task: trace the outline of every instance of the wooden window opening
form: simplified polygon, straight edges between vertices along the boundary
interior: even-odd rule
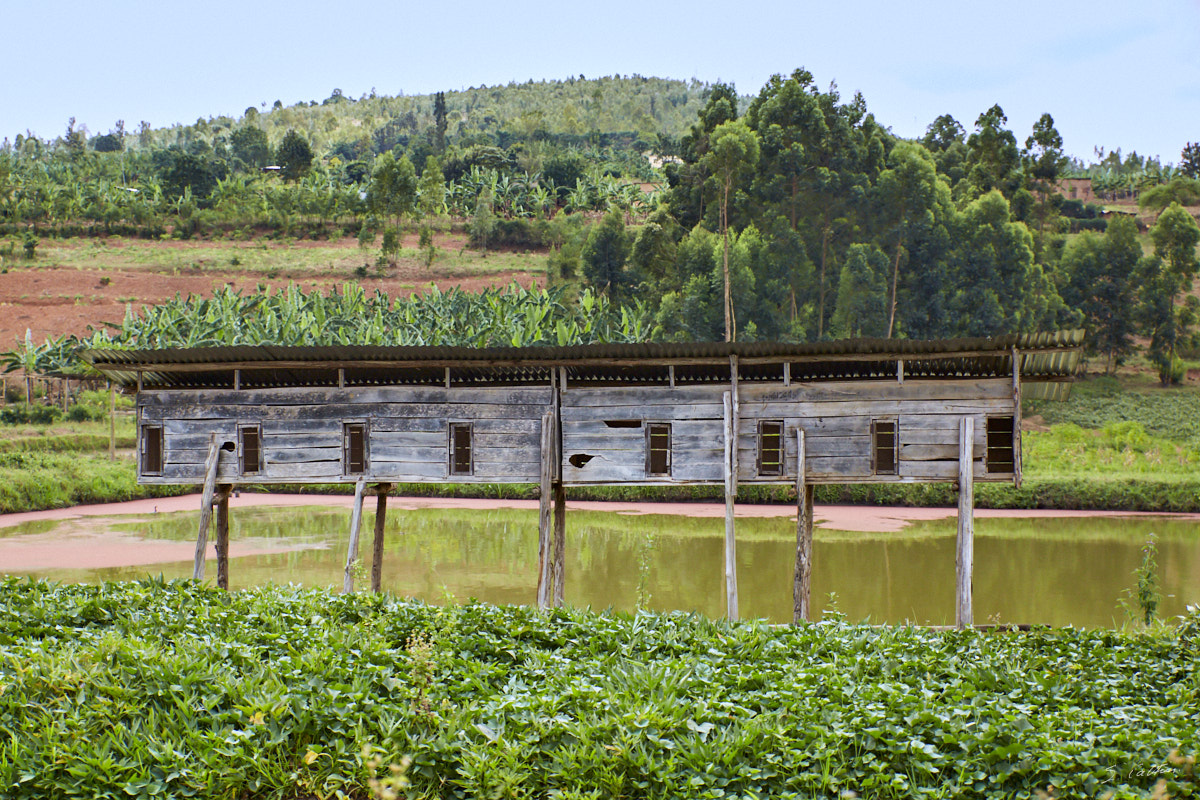
[[[758,425],[758,475],[763,476],[780,476],[784,474],[784,423],[780,421],[760,421]]]
[[[162,425],[143,425],[141,430],[142,434],[140,452],[141,459],[140,468],[140,474],[145,476],[156,475],[161,475],[163,471],[164,453],[164,434]]]
[[[1012,474],[1015,470],[1014,435],[1014,417],[988,417],[986,423],[986,454],[985,461],[987,474]]]
[[[667,423],[648,423],[646,427],[646,475],[651,476],[671,476],[671,425]]]
[[[262,471],[263,465],[261,427],[257,425],[239,427],[240,459],[240,471],[242,475],[256,474]]]
[[[472,427],[471,423],[449,423],[449,466],[451,475],[473,475],[473,456]]]
[[[873,449],[872,454],[873,470],[874,474],[897,474],[897,424],[895,420],[873,420],[871,425]]]
[[[365,423],[343,423],[343,466],[344,474],[349,475],[364,474],[367,470],[367,435]]]

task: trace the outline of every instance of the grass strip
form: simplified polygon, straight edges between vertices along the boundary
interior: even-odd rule
[[[106,456],[82,453],[0,452],[0,513],[14,513],[58,508],[85,503],[100,503],[185,494],[200,491],[198,486],[138,486],[132,459],[108,460]],[[976,483],[975,498],[977,508],[1088,510],[1200,513],[1200,477],[1118,479],[1091,476],[1030,478],[1018,489],[1009,484]],[[851,484],[817,486],[816,503],[924,507],[949,507],[958,502],[951,484]],[[607,487],[569,487],[567,499],[636,502],[723,502],[722,487],[705,486]],[[396,495],[498,499],[537,499],[536,484],[458,484],[418,483],[396,485]],[[738,503],[794,504],[794,486],[742,486],[738,493]],[[240,485],[241,490],[321,495],[353,493],[353,484],[310,484],[258,485]]]
[[[415,797],[692,798],[854,796],[880,798],[1114,797],[1196,797],[1199,611],[1175,629],[1135,632],[1038,629],[1028,633],[950,632],[827,622],[799,627],[725,623],[679,613],[626,615],[471,604],[441,608],[376,594],[337,595],[290,586],[227,593],[186,581],[73,586],[9,579],[0,588],[0,782],[9,797],[362,797],[397,764]]]
[[[14,513],[65,507],[82,504],[116,502],[147,497],[178,495],[194,491],[192,487],[166,486],[139,486],[136,481],[135,466],[131,459],[110,460],[105,456],[84,453],[32,452],[0,452],[0,513]]]
[[[109,445],[109,436],[100,434],[67,434],[53,435],[8,439],[0,439],[0,454],[17,452],[38,453],[93,453],[106,452]],[[136,435],[117,435],[115,444],[118,449],[131,449],[136,447]]]

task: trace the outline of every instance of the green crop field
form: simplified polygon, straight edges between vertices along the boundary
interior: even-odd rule
[[[920,628],[855,626],[835,621],[797,627],[723,623],[679,614],[634,616],[468,604],[438,608],[377,595],[338,595],[286,587],[227,593],[190,583],[143,583],[67,586],[9,579],[0,585],[0,774],[9,797],[365,797],[401,773],[412,797],[700,798],[833,797],[909,798],[1094,797],[1196,796],[1199,619],[1194,612],[1180,628],[1137,633],[1064,629],[1016,633],[938,632]]]

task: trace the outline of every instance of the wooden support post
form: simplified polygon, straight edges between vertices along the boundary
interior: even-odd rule
[[[734,354],[730,357],[731,377],[731,389],[730,393],[732,405],[731,412],[731,426],[732,444],[729,462],[732,476],[732,492],[736,496],[738,485],[738,450],[737,441],[740,417],[740,412],[738,382],[738,357]]]
[[[556,385],[555,372],[551,370],[552,401],[553,485],[553,565],[552,569],[553,603],[556,607],[562,607],[565,603],[565,491],[562,478],[561,397]]]
[[[354,589],[354,568],[356,564],[361,526],[365,489],[365,479],[359,479],[356,483],[354,502],[352,512],[350,534],[347,557],[344,575],[343,593],[351,593]]]
[[[1021,359],[1020,352],[1014,347],[1012,351],[1013,370],[1012,379],[1012,386],[1014,406],[1013,427],[1014,486],[1019,489],[1022,483],[1023,468],[1021,434],[1022,406],[1020,376],[1020,363]]]
[[[736,491],[733,456],[736,449],[734,426],[732,392],[725,392],[723,396],[724,414],[724,427],[725,529],[725,575],[727,602],[727,618],[732,621],[739,619],[734,526],[734,500]]]
[[[814,486],[806,480],[806,452],[805,431],[797,428],[797,444],[798,448],[796,489],[797,493],[797,540],[793,592],[794,609],[793,614],[793,624],[811,620],[811,609],[810,605],[812,552]]]
[[[116,444],[115,423],[116,404],[115,395],[115,385],[109,380],[110,408],[110,427],[109,456],[110,460],[116,460],[116,453],[115,442]],[[203,572],[201,568],[201,577]]]
[[[897,359],[897,378],[898,384],[904,384],[904,361],[901,359]]]
[[[553,512],[554,544],[553,551],[554,555],[552,575],[553,585],[553,603],[555,607],[562,607],[565,603],[565,488],[560,480],[553,486],[554,504]]]
[[[790,386],[791,382],[790,367],[790,362],[786,361],[783,364],[783,385],[786,387]]]
[[[198,580],[203,580],[205,572],[206,554],[208,531],[212,516],[220,449],[220,445],[214,435],[210,442],[210,446],[205,465],[205,479],[202,497],[201,512],[194,562],[193,579]]]
[[[372,554],[371,591],[376,593],[381,592],[382,565],[384,550],[384,541],[388,492],[392,489],[391,484],[381,484],[376,487],[377,501]]]
[[[973,576],[973,454],[974,418],[965,416],[960,423],[959,484],[958,525],[956,555],[956,628],[961,629],[973,626],[972,584]]]
[[[217,564],[217,587],[227,591],[229,587],[228,565],[229,553],[229,499],[233,489],[233,485],[223,484],[218,488],[216,504],[216,542]]]
[[[538,556],[538,576],[536,602],[539,609],[548,609],[552,603],[553,590],[552,518],[553,434],[553,421],[551,411],[542,416],[541,433],[541,475],[539,499]]]

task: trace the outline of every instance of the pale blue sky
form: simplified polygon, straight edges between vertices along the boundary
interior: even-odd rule
[[[823,87],[835,80],[845,96],[861,90],[876,117],[900,136],[918,136],[938,114],[951,113],[970,130],[978,114],[999,102],[1022,144],[1039,114],[1050,111],[1070,153],[1090,160],[1095,145],[1176,161],[1186,141],[1200,141],[1200,0],[1149,0],[1140,4],[1107,0],[987,3],[940,0],[915,4],[888,2],[680,2],[611,0],[603,3],[339,2],[224,0],[184,3],[7,0],[0,14],[4,42],[0,55],[0,139],[30,129],[44,138],[62,134],[71,115],[98,134],[122,118],[131,130],[143,119],[157,127],[222,114],[237,116],[248,106],[324,99],[336,87],[353,98],[368,92],[416,94],[525,80],[636,73],[670,78],[733,81],[740,93],[756,93],[771,74],[806,67]]]

